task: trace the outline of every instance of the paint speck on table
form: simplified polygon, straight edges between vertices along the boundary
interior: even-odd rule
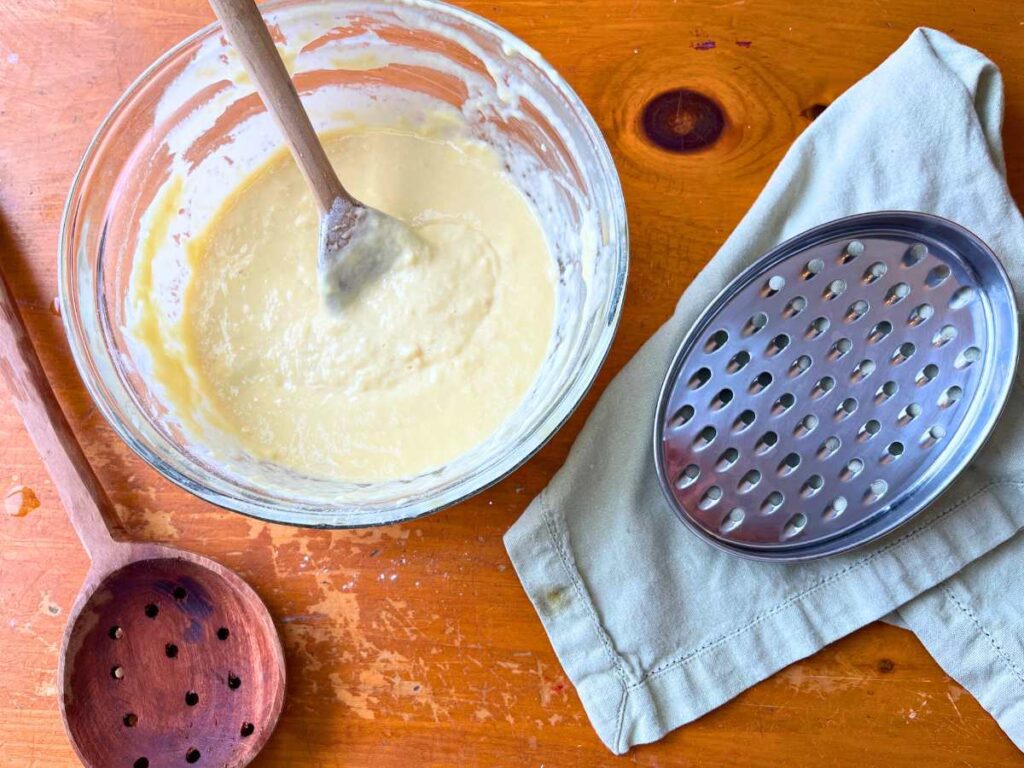
[[[24,517],[40,506],[40,502],[34,491],[29,487],[22,485],[15,485],[8,490],[5,496],[4,503],[5,511],[9,516],[16,517]]]

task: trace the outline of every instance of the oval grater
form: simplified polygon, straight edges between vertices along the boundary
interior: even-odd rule
[[[947,488],[985,442],[1007,398],[1017,361],[1018,335],[1015,300],[1006,273],[991,250],[974,235],[953,222],[916,212],[879,212],[844,218],[805,232],[770,251],[737,277],[707,308],[684,339],[663,385],[655,421],[655,461],[662,489],[685,524],[712,543],[735,554],[762,560],[797,561],[845,551],[880,537],[913,517]]]

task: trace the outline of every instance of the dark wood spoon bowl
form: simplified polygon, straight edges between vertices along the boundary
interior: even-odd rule
[[[98,483],[49,386],[5,279],[0,273],[0,369],[23,420],[46,465],[92,565],[70,615],[59,658],[58,690],[64,726],[81,761],[91,768],[155,768],[190,765],[238,768],[249,763],[270,737],[283,707],[286,669],[279,637],[266,607],[254,591],[232,571],[207,558],[162,545],[117,542],[109,531],[118,527],[112,504]]]

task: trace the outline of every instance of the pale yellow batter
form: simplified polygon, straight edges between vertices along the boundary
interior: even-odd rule
[[[198,416],[232,438],[250,454],[317,477],[369,481],[407,477],[438,467],[484,441],[513,412],[533,382],[546,353],[552,332],[554,305],[553,264],[541,226],[523,196],[505,174],[497,154],[482,145],[441,140],[407,133],[373,131],[326,136],[326,149],[345,184],[357,198],[409,223],[432,246],[425,256],[405,258],[368,287],[340,314],[325,309],[317,283],[317,211],[291,156],[278,154],[227,199],[205,231],[187,244],[191,270],[180,323],[155,322],[144,253],[133,275],[133,299],[137,308],[134,335],[153,351],[153,370],[174,409],[197,431]]]

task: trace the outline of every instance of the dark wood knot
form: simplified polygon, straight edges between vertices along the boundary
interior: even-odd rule
[[[703,149],[717,142],[725,127],[725,116],[720,106],[709,97],[689,89],[675,89],[655,97],[645,107],[642,120],[644,132],[654,144],[668,151],[679,153],[688,153]]]
[[[878,661],[877,667],[879,671],[884,674],[890,673],[894,670],[895,666],[894,662],[892,660],[885,658]]]

